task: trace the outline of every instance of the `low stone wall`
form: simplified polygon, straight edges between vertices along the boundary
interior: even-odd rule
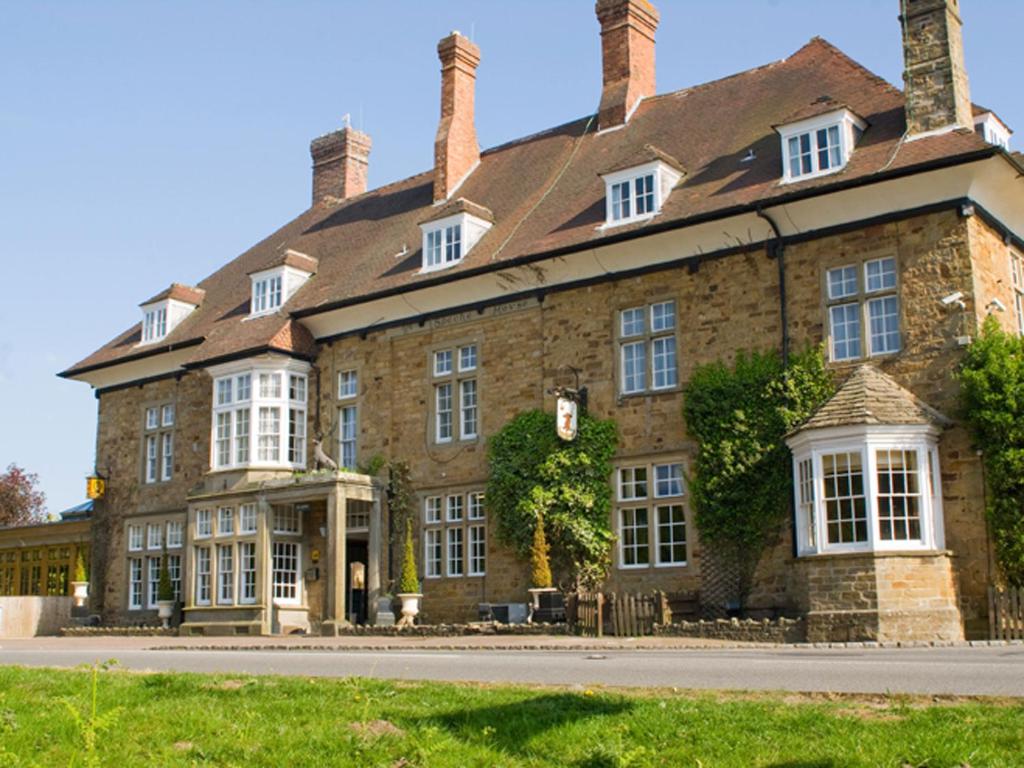
[[[59,636],[75,637],[102,636],[178,636],[177,628],[164,629],[160,627],[138,626],[66,626],[59,629]]]
[[[20,596],[18,597],[0,597],[0,637],[5,638],[30,637],[57,634],[60,628],[70,623],[73,598],[69,597],[43,596]]]
[[[472,623],[470,624],[450,624],[416,625],[412,627],[400,628],[396,626],[364,626],[338,627],[337,636],[362,636],[449,637],[483,635],[514,636],[570,635],[568,624],[512,624],[490,623]]]
[[[655,625],[654,632],[655,636],[704,638],[742,642],[784,643],[798,643],[806,641],[806,626],[803,618],[793,619],[782,618],[774,620],[765,619],[760,620],[732,618],[728,619],[685,621],[664,625]]]

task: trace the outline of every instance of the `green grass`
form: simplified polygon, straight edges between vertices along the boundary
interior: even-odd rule
[[[560,768],[620,766],[719,766],[792,768],[866,766],[990,767],[1024,765],[1024,701],[939,700],[904,697],[814,697],[779,694],[728,694],[663,691],[571,691],[567,689],[295,678],[130,673],[113,670],[98,673],[97,714],[117,722],[98,731],[96,766],[384,766],[388,768],[499,766],[556,766]],[[92,707],[91,672],[84,670],[61,671],[0,667],[0,766],[89,766],[83,743]]]

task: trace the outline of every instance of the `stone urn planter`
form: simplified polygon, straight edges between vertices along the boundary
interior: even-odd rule
[[[403,627],[410,627],[414,625],[414,621],[420,610],[420,602],[423,596],[422,593],[398,593],[397,596],[401,602],[401,617],[396,626]]]
[[[175,601],[173,600],[158,600],[157,603],[158,618],[161,620],[163,629],[168,629],[170,624],[170,620],[174,613]]]
[[[71,584],[73,592],[72,593],[74,606],[80,608],[85,606],[88,595],[88,581],[72,581]]]

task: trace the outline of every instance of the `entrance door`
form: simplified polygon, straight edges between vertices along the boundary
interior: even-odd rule
[[[368,557],[368,546],[366,541],[348,541],[346,545],[346,555],[347,571],[346,576],[347,608],[350,620],[358,624],[365,624],[367,620],[367,599],[366,576]]]

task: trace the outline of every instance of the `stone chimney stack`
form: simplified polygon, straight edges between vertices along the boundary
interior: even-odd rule
[[[314,205],[329,197],[344,199],[356,196],[366,191],[369,156],[372,144],[370,136],[347,126],[342,129],[325,135],[311,141],[310,152],[313,163],[312,186],[312,201]]]
[[[480,49],[456,30],[438,43],[438,53],[441,63],[441,116],[435,140],[434,201],[446,200],[479,163],[480,152],[475,129],[474,104],[476,71],[480,60]]]
[[[659,22],[659,15],[655,7],[647,0],[598,0],[594,9],[601,26],[603,87],[598,119],[599,130],[623,124],[640,99],[655,95],[655,32]]]
[[[901,18],[905,67],[904,71],[907,131],[910,136],[956,126],[973,129],[973,119],[967,74],[965,69],[962,36],[962,23],[959,13],[959,0],[901,0]]]

